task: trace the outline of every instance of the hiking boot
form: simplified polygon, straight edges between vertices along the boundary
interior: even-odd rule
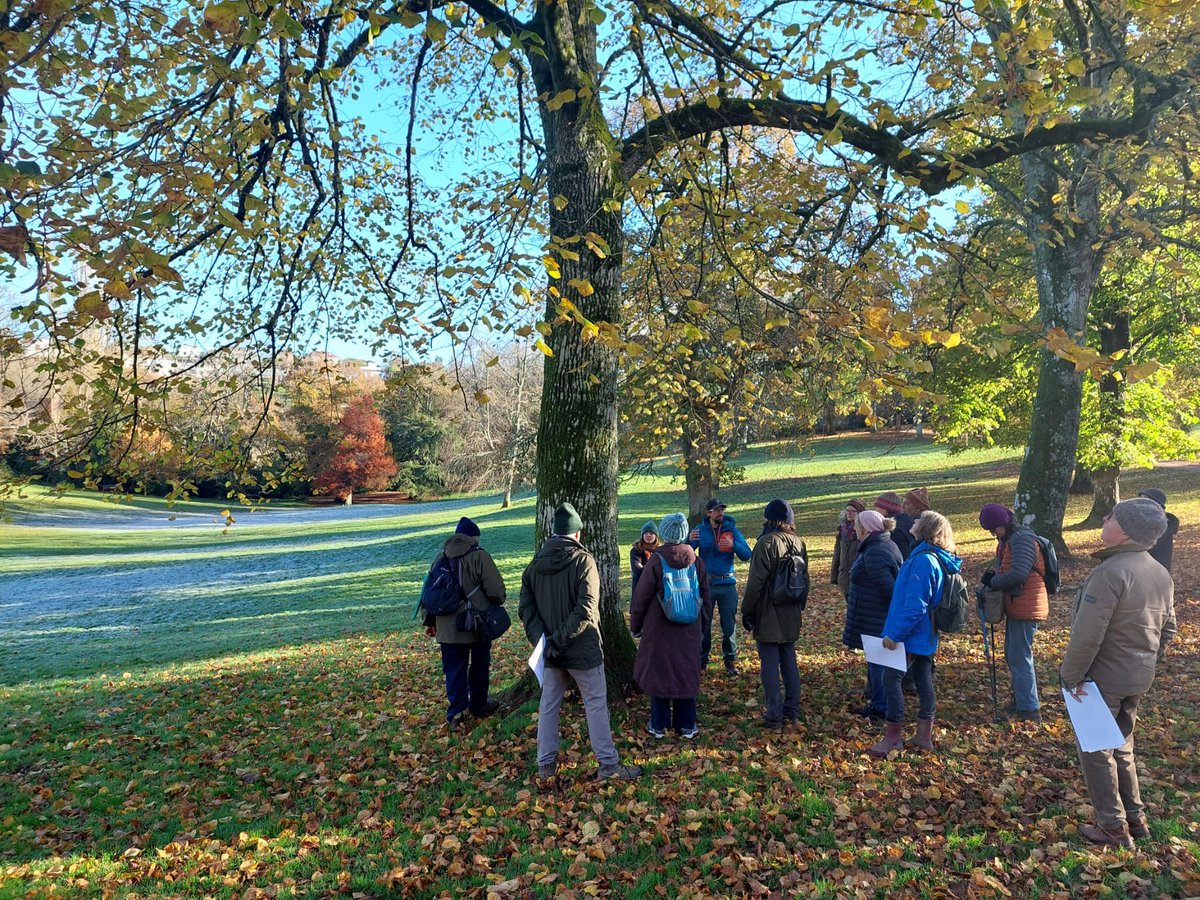
[[[472,714],[478,719],[484,719],[490,717],[499,709],[500,705],[499,701],[495,698],[489,697],[482,708],[478,710],[471,710]]]
[[[1078,830],[1080,835],[1090,843],[1105,846],[1115,846],[1129,848],[1133,848],[1134,844],[1128,826],[1124,821],[1116,825],[1106,826],[1095,824],[1086,824],[1079,826]]]
[[[1011,701],[1001,709],[999,714],[1006,718],[1011,718],[1017,714],[1018,710],[1015,701]]]
[[[726,659],[724,662],[724,667],[726,672],[731,675],[738,675],[738,668],[735,659]]]
[[[558,764],[556,759],[554,762],[543,765],[539,765],[537,777],[541,780],[550,779],[556,777],[558,769]]]
[[[1137,816],[1126,820],[1130,836],[1134,840],[1144,839],[1150,837],[1150,831],[1147,820],[1144,816]]]
[[[691,728],[682,730],[680,733],[683,738],[690,740],[694,739],[698,736],[699,732],[698,726],[694,726]]]
[[[893,751],[903,750],[904,746],[903,731],[904,723],[888,721],[886,725],[885,735],[880,741],[867,750],[868,754],[876,758],[885,758]]]
[[[933,719],[917,719],[917,725],[916,736],[912,739],[905,742],[905,748],[933,751],[934,747],[932,740]]]
[[[463,711],[447,719],[447,728],[449,732],[454,733],[468,730],[469,726],[467,719],[467,712]]]
[[[780,731],[783,727],[783,723],[782,719],[771,719],[763,717],[760,721],[761,726],[764,730],[775,731]]]
[[[1017,710],[1016,717],[1018,721],[1027,722],[1033,722],[1038,724],[1042,724],[1042,718],[1040,710]]]
[[[617,780],[633,780],[641,776],[643,770],[641,766],[633,765],[623,765],[618,763],[600,766],[596,776],[596,781]]]
[[[646,732],[657,739],[661,739],[665,738],[666,732],[664,729],[656,729],[651,725],[647,725]]]

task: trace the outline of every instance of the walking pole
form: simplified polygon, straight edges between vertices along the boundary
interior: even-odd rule
[[[984,614],[984,604],[980,602],[978,610],[983,638],[985,657],[988,663],[990,678],[991,694],[993,706],[993,721],[999,721],[996,664],[994,654],[994,625],[991,626],[991,635],[989,640],[988,624]]]

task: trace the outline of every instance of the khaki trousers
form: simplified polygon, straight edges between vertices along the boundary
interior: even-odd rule
[[[1122,746],[1114,750],[1083,752],[1077,743],[1077,749],[1084,778],[1095,813],[1096,822],[1103,827],[1113,829],[1120,827],[1128,820],[1140,818],[1144,810],[1141,798],[1134,754],[1133,732],[1137,717],[1137,709],[1142,695],[1126,697],[1112,697],[1100,687],[1106,703],[1126,741]]]

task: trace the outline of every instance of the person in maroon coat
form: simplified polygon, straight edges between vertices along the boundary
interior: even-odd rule
[[[664,737],[668,729],[673,728],[684,738],[692,739],[698,734],[696,702],[700,687],[699,659],[704,613],[711,615],[713,604],[704,563],[685,541],[688,535],[688,523],[682,512],[665,516],[659,526],[659,537],[663,544],[648,560],[635,588],[630,611],[631,632],[641,637],[634,666],[634,677],[641,690],[651,697],[650,720],[647,731],[656,738]],[[695,566],[699,593],[700,613],[693,623],[683,624],[669,621],[660,603],[663,593],[663,563],[676,570]]]

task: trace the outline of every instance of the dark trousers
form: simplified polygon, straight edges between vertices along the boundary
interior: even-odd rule
[[[490,669],[490,642],[481,641],[468,644],[440,643],[448,703],[447,720],[451,720],[468,709],[477,712],[482,711],[487,704]]]
[[[936,700],[933,675],[933,656],[910,655],[908,673],[912,675],[916,685],[919,703],[917,719],[933,719],[936,711]],[[885,667],[884,682],[887,704],[886,720],[890,722],[905,722],[905,703],[902,683],[905,673],[889,667]]]
[[[764,719],[773,724],[784,720],[797,721],[799,714],[799,700],[801,685],[794,642],[782,643],[766,643],[761,641],[757,644],[760,658],[761,678],[764,689]],[[781,698],[780,683],[782,679],[783,695]]]
[[[867,690],[868,702],[868,708],[884,716],[887,708],[887,695],[885,685],[885,674],[889,667],[873,663],[867,663],[867,678],[868,686]]]
[[[697,698],[683,699],[670,699],[651,696],[650,701],[650,727],[657,731],[665,731],[672,728],[681,733],[696,727],[697,717]]]

